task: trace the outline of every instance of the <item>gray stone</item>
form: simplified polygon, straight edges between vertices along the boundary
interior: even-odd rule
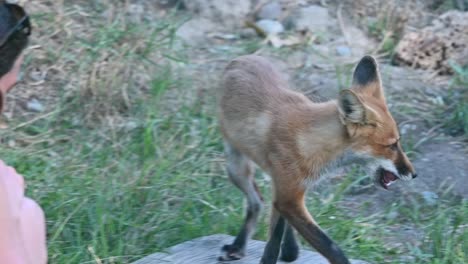
[[[299,31],[305,30],[313,32],[326,32],[328,27],[330,23],[330,18],[328,13],[328,9],[315,5],[302,8],[296,11],[291,18],[292,18],[292,22],[295,26],[296,30],[301,30]]]
[[[127,15],[129,19],[132,23],[137,23],[135,24],[141,23],[144,16],[144,12],[145,10],[143,5],[139,4],[129,4],[127,10]]]
[[[274,20],[263,19],[256,22],[256,25],[268,35],[274,34],[278,34],[284,31],[284,29],[283,25],[279,22]]]
[[[368,38],[366,34],[360,29],[352,24],[349,19],[343,16],[343,24],[344,30],[343,28],[344,37],[346,40],[346,45],[350,48],[351,54],[357,59],[367,54],[376,48],[377,44],[370,38]]]
[[[220,263],[218,259],[222,245],[232,243],[234,237],[226,235],[221,235],[217,234],[199,238],[176,245],[170,248],[164,253],[156,253],[136,261],[132,264],[159,264],[163,263],[172,264],[201,264]],[[261,257],[266,243],[262,241],[250,240],[246,250],[246,256],[240,260],[234,261],[231,263],[242,264],[255,264],[259,263]],[[307,250],[301,250],[299,257],[294,263],[301,264],[301,263],[328,264],[328,261],[318,253]],[[359,260],[351,260],[351,264],[367,264],[369,263]],[[278,263],[286,263],[282,261],[278,261]]]
[[[180,38],[188,44],[199,44],[206,41],[208,33],[212,32],[217,31],[217,26],[211,21],[205,18],[195,18],[188,21],[178,28],[176,32],[176,36]]]
[[[414,131],[418,129],[417,125],[408,123],[403,125],[400,128],[400,133],[403,134],[407,134],[411,132],[409,131]]]
[[[250,39],[248,38],[253,38],[257,36],[257,34],[255,30],[251,28],[243,28],[239,33],[241,38]]]
[[[399,213],[396,211],[392,211],[385,217],[389,220],[394,220],[398,218],[399,217]]]
[[[429,191],[423,191],[421,194],[424,200],[428,205],[432,206],[437,204],[438,196],[436,193]]]
[[[44,111],[44,107],[37,99],[33,98],[34,99],[29,100],[26,105],[27,110],[34,112],[42,112]]]
[[[162,8],[171,8],[176,7],[182,9],[184,8],[184,1],[182,0],[157,0],[157,5]]]
[[[306,82],[308,85],[308,90],[305,92],[313,96],[314,100],[323,101],[329,100],[338,97],[339,90],[336,84],[336,80],[329,78],[323,78],[323,74],[311,74],[306,78]]]
[[[257,19],[261,20],[262,19],[278,20],[281,16],[282,12],[282,8],[280,3],[278,2],[271,2],[262,6],[258,13],[257,14]]]
[[[194,17],[200,17],[205,18],[219,25],[230,28],[237,28],[242,27],[245,23],[245,19],[246,17],[252,9],[252,0],[188,0],[184,2],[184,4],[187,10],[196,15]]]
[[[234,40],[238,39],[238,36],[234,34],[224,33],[223,33],[217,32],[219,33],[214,33],[209,36],[211,37],[224,40]]]
[[[46,71],[42,70],[44,69],[37,68],[33,68],[29,73],[29,77],[34,81],[37,82],[44,81],[46,76]]]
[[[336,49],[337,55],[345,57],[351,56],[351,50],[348,46],[340,45],[341,46],[337,46]]]

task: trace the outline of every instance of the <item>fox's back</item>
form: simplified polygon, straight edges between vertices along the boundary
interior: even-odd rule
[[[235,59],[226,67],[218,96],[220,125],[225,138],[238,148],[247,153],[258,163],[262,163],[259,156],[266,148],[272,131],[279,129],[281,121],[287,119],[302,105],[310,103],[302,94],[290,90],[286,76],[279,71],[269,59],[254,55],[247,55]]]
[[[267,59],[256,55],[247,55],[236,58],[226,67],[219,92],[218,99],[221,113],[224,118],[237,120],[238,119],[244,119],[260,113],[267,112],[272,114],[284,105],[304,102],[305,97],[301,94],[290,90],[286,76],[275,67],[274,64]]]

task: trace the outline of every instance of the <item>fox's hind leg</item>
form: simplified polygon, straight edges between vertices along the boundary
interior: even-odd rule
[[[285,220],[273,206],[272,210],[270,222],[270,237],[265,247],[264,251],[264,255],[262,257],[261,264],[265,264],[276,263],[278,258],[279,253],[281,252],[280,257],[279,255],[280,260],[287,262],[291,262],[297,259],[299,254],[299,246],[295,237],[294,230]]]
[[[292,226],[287,223],[285,227],[284,234],[281,246],[281,252],[280,259],[283,261],[287,262],[291,262],[297,259],[299,254],[299,246],[293,230]]]
[[[255,167],[253,162],[249,159],[246,156],[226,142],[224,143],[227,165],[227,172],[231,181],[246,195],[247,203],[246,217],[240,231],[232,244],[222,246],[223,256],[218,257],[221,260],[236,260],[242,258],[245,254],[247,242],[253,234],[262,205],[262,199],[254,180]]]

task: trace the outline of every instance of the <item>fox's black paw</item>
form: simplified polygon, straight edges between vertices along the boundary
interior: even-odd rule
[[[225,253],[225,254],[219,257],[218,258],[219,261],[223,261],[238,260],[244,257],[245,255],[245,253],[243,249],[235,245],[224,245],[221,250]]]
[[[280,261],[281,260],[285,262],[292,262],[296,260],[297,260],[298,256],[299,256],[299,252],[298,251],[296,252],[287,252],[281,253],[280,257]]]
[[[287,244],[283,244],[281,248],[280,259],[281,260],[286,262],[290,262],[294,261],[298,258],[299,254],[299,248],[297,244],[295,243],[289,243]]]

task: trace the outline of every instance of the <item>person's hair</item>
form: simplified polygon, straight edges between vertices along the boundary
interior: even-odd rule
[[[11,35],[8,39],[0,48],[0,78],[11,70],[16,60],[27,45],[28,41],[28,36],[22,32],[18,31]],[[0,40],[17,24],[19,18],[15,18],[15,17],[10,10],[4,3],[4,1],[0,1]]]

